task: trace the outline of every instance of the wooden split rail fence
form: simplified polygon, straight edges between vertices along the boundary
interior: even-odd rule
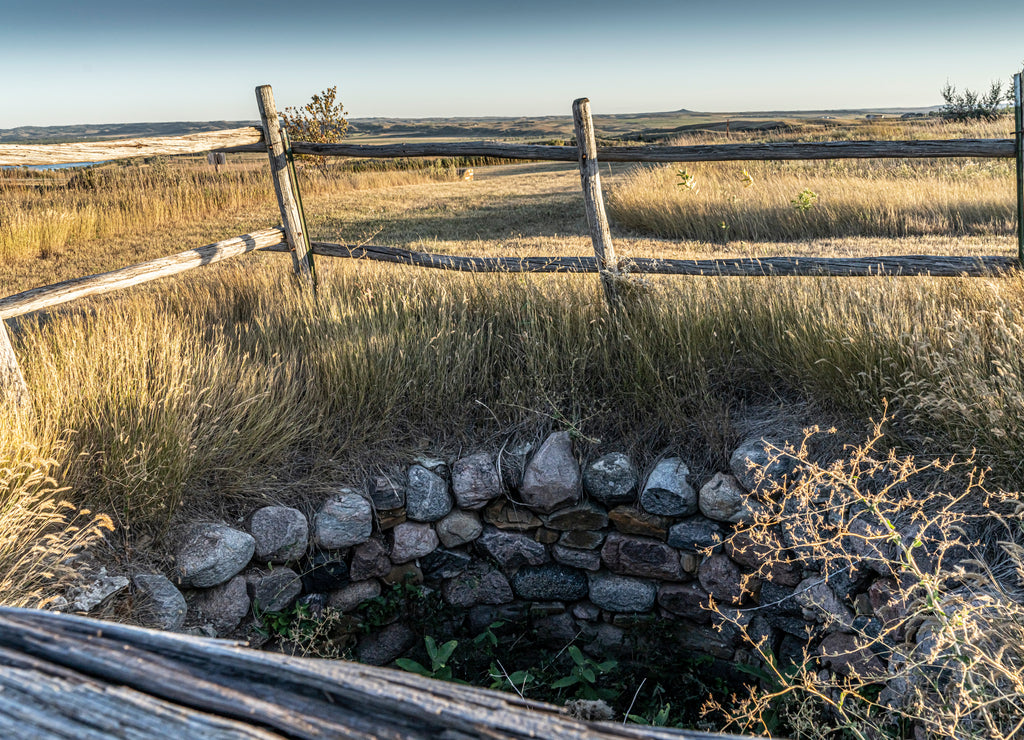
[[[175,137],[51,145],[0,145],[0,165],[41,165],[206,152],[267,152],[283,226],[234,237],[220,242],[99,275],[83,277],[0,298],[0,397],[22,409],[28,406],[28,392],[3,320],[84,297],[132,286],[256,250],[290,252],[295,273],[302,282],[315,289],[314,255],[372,260],[423,267],[476,272],[598,272],[610,307],[617,308],[616,280],[625,268],[631,273],[726,276],[875,276],[879,275],[996,276],[1024,265],[1024,146],[1020,73],[1015,76],[1015,139],[975,139],[912,141],[868,141],[757,143],[710,145],[597,147],[588,99],[575,100],[572,107],[577,146],[550,146],[495,143],[422,143],[371,145],[290,142],[281,125],[270,85],[255,89],[262,126]],[[855,158],[955,158],[1016,158],[1018,256],[975,257],[918,255],[851,258],[780,257],[701,260],[669,259],[631,259],[625,265],[616,256],[604,207],[597,162],[665,163],[706,161],[815,160]],[[294,155],[378,158],[464,156],[510,159],[578,162],[585,205],[594,251],[594,257],[471,257],[435,254],[382,246],[344,245],[310,241],[294,168]]]

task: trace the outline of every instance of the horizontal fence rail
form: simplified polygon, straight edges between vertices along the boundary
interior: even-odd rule
[[[204,152],[213,150],[246,151],[251,147],[256,151],[266,151],[260,144],[263,137],[262,131],[255,126],[170,137],[157,137],[91,142],[80,142],[46,145],[12,144],[0,144],[0,166],[34,166],[102,161],[144,156],[169,156]]]
[[[936,277],[991,276],[1020,267],[1017,258],[1006,256],[958,256],[903,255],[854,258],[794,257],[736,258],[702,260],[646,258],[620,258],[619,265],[621,273],[702,276],[932,276]],[[346,245],[313,241],[312,250],[316,256],[362,259],[453,271],[489,273],[599,273],[597,257],[586,256],[469,257],[422,252],[394,247],[363,245]],[[284,244],[264,248],[273,252],[288,251]]]
[[[597,147],[598,160],[612,162],[660,163],[714,161],[796,160],[859,158],[948,158],[952,157],[1011,158],[1015,155],[1014,139],[956,139],[951,140],[871,141],[797,142],[722,144],[710,145]],[[480,142],[476,143],[412,143],[371,145],[292,142],[293,154],[371,158],[423,157],[472,157],[577,162],[579,158],[579,148],[574,146],[526,145]]]
[[[253,251],[285,244],[285,232],[279,228],[271,228],[235,237],[212,244],[105,273],[78,278],[30,290],[0,299],[0,319],[6,319],[42,309],[49,308],[84,297],[106,293],[141,284],[203,266],[212,264]]]

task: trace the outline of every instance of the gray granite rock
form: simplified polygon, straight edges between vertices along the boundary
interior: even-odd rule
[[[374,579],[351,583],[343,588],[333,591],[329,595],[327,605],[343,613],[351,612],[365,601],[380,596],[382,591],[379,581]]]
[[[359,662],[370,665],[383,666],[391,663],[415,645],[417,638],[411,628],[400,622],[395,622],[385,627],[376,633],[372,633],[362,638],[357,645],[356,654]]]
[[[372,538],[352,549],[352,554],[349,574],[352,581],[359,581],[386,576],[392,570],[392,566],[387,547],[378,539]]]
[[[449,493],[447,481],[442,477],[419,465],[411,465],[408,471],[408,483],[406,489],[406,513],[409,521],[432,522],[440,520],[452,510],[453,500]]]
[[[491,527],[485,527],[483,534],[475,541],[476,546],[495,561],[503,570],[510,571],[525,565],[540,565],[548,561],[548,555],[545,546],[522,534],[504,531]]]
[[[453,548],[473,541],[481,535],[483,530],[483,525],[478,514],[474,512],[456,509],[435,524],[435,529],[442,544],[448,548]]]
[[[314,516],[314,539],[317,545],[325,549],[341,549],[365,542],[371,536],[373,521],[373,512],[369,501],[361,494],[351,489],[342,488],[338,494],[326,500]]]
[[[699,623],[706,623],[711,621],[712,613],[708,608],[710,604],[710,595],[699,583],[695,582],[680,584],[665,584],[659,588],[658,597],[658,603],[662,608],[671,613]]]
[[[389,474],[380,474],[373,477],[369,482],[369,496],[374,508],[379,511],[389,511],[405,507],[406,494],[403,477],[398,470],[394,470]]]
[[[560,507],[576,503],[580,499],[582,487],[580,470],[572,451],[572,445],[568,432],[556,432],[548,437],[526,467],[519,491],[520,498],[529,507],[541,513],[549,513]]]
[[[588,591],[588,583],[582,571],[559,564],[545,564],[547,565],[523,567],[512,576],[511,583],[514,592],[521,598],[534,601],[574,601],[586,598]]]
[[[179,545],[176,552],[177,574],[181,585],[199,588],[207,588],[224,583],[240,572],[250,562],[255,550],[255,539],[249,534],[219,523],[209,523],[194,525]]]
[[[300,559],[307,550],[309,539],[309,526],[305,515],[297,509],[279,506],[267,506],[256,511],[251,518],[249,529],[255,541],[255,557],[259,562],[284,563]]]
[[[108,575],[105,567],[101,567],[95,575],[88,578],[88,582],[77,588],[72,599],[72,608],[76,611],[88,613],[128,587],[129,581],[125,576],[112,576]]]
[[[225,635],[237,628],[240,622],[249,612],[251,603],[248,593],[247,582],[245,576],[236,576],[225,584],[198,592],[192,600],[193,611],[198,612],[201,618],[209,622],[219,635]]]
[[[640,495],[640,504],[643,510],[652,514],[666,516],[688,516],[696,512],[698,507],[697,494],[688,481],[689,469],[680,458],[666,458],[659,462],[649,476]]]
[[[733,524],[751,521],[757,511],[763,510],[762,506],[753,501],[747,492],[732,475],[718,473],[701,488],[699,495],[699,507],[702,514],[710,519]]]
[[[391,553],[391,559],[393,563],[400,564],[409,562],[433,552],[440,543],[435,531],[430,525],[425,523],[406,522],[396,526],[392,531],[393,541]]]
[[[689,576],[683,571],[678,551],[666,544],[653,539],[624,535],[613,531],[608,536],[601,551],[601,558],[610,571],[618,574],[663,580],[687,580]]]
[[[444,583],[441,590],[442,596],[447,603],[455,607],[468,608],[480,605],[498,605],[510,602],[515,598],[508,580],[500,571],[489,565],[481,563],[476,563],[463,574]]]
[[[785,448],[785,442],[766,440],[762,438],[752,438],[743,442],[733,453],[730,459],[730,469],[740,485],[751,492],[766,493],[792,479],[798,467],[797,461],[792,456],[778,451]]]
[[[582,476],[584,489],[591,498],[608,506],[632,503],[637,498],[638,474],[632,459],[620,452],[614,452],[602,456],[585,467]]]
[[[561,533],[557,540],[558,544],[564,547],[585,550],[592,550],[600,547],[604,541],[606,534],[605,532],[582,530],[569,530]]]
[[[812,576],[804,579],[796,588],[794,599],[800,605],[805,619],[825,624],[828,628],[848,630],[852,628],[854,617],[853,613],[847,606],[843,604],[830,586],[819,576]]]
[[[748,594],[743,591],[742,574],[738,566],[734,563],[724,554],[715,554],[703,560],[698,569],[698,578],[702,587],[718,601],[724,604],[737,606],[742,603]]]
[[[473,561],[472,556],[464,552],[438,548],[419,559],[419,564],[426,581],[433,581],[453,578],[466,571]]]
[[[187,606],[184,596],[165,576],[158,574],[138,574],[133,579],[136,591],[135,608],[135,615],[143,625],[163,630],[174,631],[181,629],[186,618]]]
[[[646,612],[654,606],[658,588],[653,582],[607,573],[588,574],[588,583],[590,602],[607,611],[619,613],[631,613]]]
[[[579,633],[576,621],[569,612],[538,617],[531,620],[533,628],[540,643],[550,647],[560,648],[573,643]]]
[[[717,548],[722,545],[725,534],[723,528],[717,523],[702,516],[695,516],[671,526],[668,535],[668,544],[673,547],[684,551],[695,552],[711,547]]]
[[[501,484],[493,458],[489,453],[481,452],[459,459],[454,463],[452,471],[452,488],[458,507],[465,510],[473,510],[482,508],[501,494]]]
[[[594,572],[599,571],[601,564],[601,558],[600,553],[596,550],[590,549],[586,550],[567,547],[557,544],[552,546],[552,556],[555,562],[572,567]]]
[[[302,591],[301,577],[294,571],[289,568],[283,567],[268,571],[253,573],[246,578],[250,597],[255,608],[260,612],[278,612],[283,611],[293,604]]]

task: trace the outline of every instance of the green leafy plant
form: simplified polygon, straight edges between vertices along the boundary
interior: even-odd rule
[[[680,180],[678,184],[679,187],[683,187],[693,192],[699,192],[699,188],[693,175],[689,174],[686,170],[680,170],[676,173]]]
[[[458,679],[453,678],[452,668],[448,663],[458,645],[458,640],[451,640],[439,646],[434,638],[428,635],[424,639],[424,644],[430,663],[429,669],[417,661],[401,657],[394,662],[404,670],[434,679],[459,683],[467,683]]]
[[[818,199],[818,194],[808,188],[804,188],[791,202],[794,208],[800,212],[805,212],[811,209]]]
[[[587,656],[575,645],[571,645],[566,651],[572,660],[573,665],[569,674],[552,682],[549,688],[556,689],[563,689],[575,687],[575,698],[594,700],[598,699],[609,700],[616,698],[619,692],[608,688],[604,688],[597,686],[599,677],[609,673],[618,666],[618,661],[611,659],[599,663]]]

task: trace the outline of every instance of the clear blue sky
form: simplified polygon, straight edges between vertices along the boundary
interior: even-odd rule
[[[791,1],[537,0],[406,0],[357,3],[305,0],[289,11],[283,1],[151,0],[0,0],[0,129],[24,125],[256,118],[253,87],[270,82],[280,106],[302,104],[315,92],[335,84],[350,116],[502,116],[567,114],[574,97],[590,96],[595,114],[687,109],[715,111],[938,105],[940,89],[947,79],[961,87],[986,88],[993,79],[1004,81],[1024,62],[1024,2],[1013,0],[795,2]]]

